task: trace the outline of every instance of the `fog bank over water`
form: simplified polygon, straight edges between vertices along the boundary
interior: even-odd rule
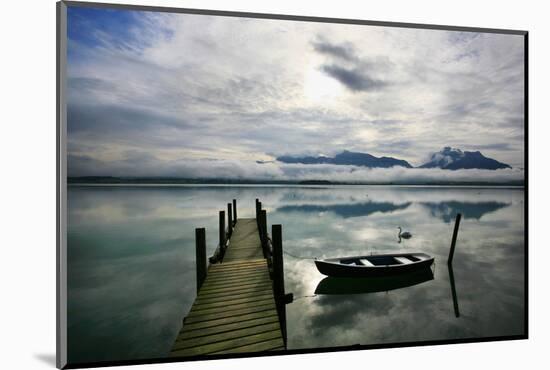
[[[114,162],[106,163],[90,158],[69,156],[69,176],[76,176],[153,177],[174,177],[190,179],[217,179],[271,181],[291,181],[322,180],[342,182],[358,182],[381,183],[396,182],[400,183],[433,182],[513,182],[522,181],[524,177],[524,170],[517,168],[493,170],[470,169],[466,170],[446,170],[434,168],[406,168],[402,167],[382,168],[370,168],[348,165],[317,164],[313,165],[299,164],[286,164],[279,162],[259,163],[255,161],[233,160],[207,160],[209,159],[163,161],[153,157],[129,158]]]

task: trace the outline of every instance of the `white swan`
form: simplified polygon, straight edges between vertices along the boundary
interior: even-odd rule
[[[396,228],[400,229],[399,230],[398,236],[399,238],[408,239],[412,237],[412,234],[410,232],[406,231],[402,232],[402,228],[400,226]]]

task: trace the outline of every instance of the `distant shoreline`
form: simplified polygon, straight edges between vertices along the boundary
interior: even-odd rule
[[[130,178],[108,177],[67,177],[67,185],[94,186],[254,186],[258,185],[265,186],[313,186],[317,187],[332,186],[430,186],[453,187],[475,187],[524,188],[524,181],[500,183],[496,182],[450,182],[357,182],[336,182],[321,180],[287,181],[283,180],[278,181],[242,180],[218,179],[193,179],[171,178]]]

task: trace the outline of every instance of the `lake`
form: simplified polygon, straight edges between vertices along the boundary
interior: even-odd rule
[[[259,198],[267,212],[268,224],[282,224],[286,292],[294,293],[295,301],[287,305],[288,349],[294,349],[458,339],[521,335],[525,333],[524,251],[524,190],[508,188],[367,186],[223,186],[94,186],[70,185],[68,192],[68,363],[157,358],[167,355],[196,294],[194,228],[206,226],[207,254],[212,255],[218,242],[218,211],[226,208],[233,198],[238,199],[238,217],[254,217],[254,198]],[[367,292],[333,284],[317,271],[312,259],[386,252],[419,251],[435,256],[432,276],[419,278],[415,285],[400,288],[383,283],[380,291]],[[463,214],[452,270],[446,267],[456,212]],[[399,241],[397,226],[414,234],[411,239]]]

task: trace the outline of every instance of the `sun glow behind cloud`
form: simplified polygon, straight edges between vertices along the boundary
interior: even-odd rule
[[[310,102],[314,104],[327,105],[333,105],[343,92],[343,89],[339,83],[325,74],[316,67],[311,67],[307,69],[304,81],[304,95],[306,102]]]

